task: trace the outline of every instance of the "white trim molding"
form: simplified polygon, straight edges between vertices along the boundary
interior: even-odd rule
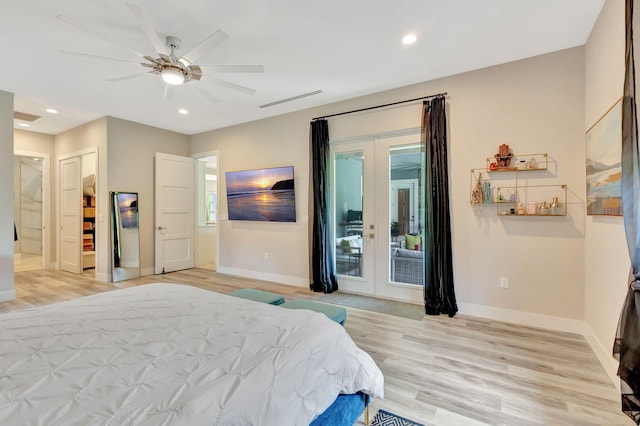
[[[16,293],[15,289],[11,289],[13,290],[8,290],[0,291],[0,302],[11,301],[16,299]]]

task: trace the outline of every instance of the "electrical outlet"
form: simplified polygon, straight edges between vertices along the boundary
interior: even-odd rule
[[[501,277],[500,278],[500,287],[505,289],[509,288],[509,284],[508,277],[503,276]]]

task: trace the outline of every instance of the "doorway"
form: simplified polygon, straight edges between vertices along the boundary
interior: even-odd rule
[[[381,136],[361,141],[335,143],[331,144],[332,196],[332,218],[335,247],[335,263],[340,290],[347,292],[416,303],[421,303],[423,296],[424,266],[424,253],[422,249],[424,205],[424,153],[417,134],[398,136]]]
[[[81,274],[84,270],[95,278],[96,272],[96,260],[98,256],[98,238],[96,214],[99,210],[97,188],[97,161],[98,157],[97,149],[90,149],[85,152],[72,154],[58,158],[59,170],[59,248],[60,270]]]
[[[50,162],[48,154],[16,150],[14,157],[14,215],[15,229],[14,248],[14,271],[17,272],[41,269],[51,267],[50,233],[49,202],[50,204],[49,190]]]
[[[218,172],[219,156],[217,152],[207,154],[207,156],[197,158],[196,165],[197,170],[196,175],[196,190],[197,222],[195,240],[196,247],[195,252],[196,261],[195,266],[199,268],[217,271],[218,245]]]

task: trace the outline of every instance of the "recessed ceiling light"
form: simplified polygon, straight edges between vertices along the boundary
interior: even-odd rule
[[[25,127],[30,127],[29,124],[25,123],[18,123],[19,126],[23,127],[27,128]]]
[[[190,112],[186,109],[182,108],[183,109],[179,109],[178,112],[183,115],[186,115]]]
[[[48,113],[53,114],[57,114],[58,112],[58,111],[52,108],[47,108],[45,111]]]
[[[402,43],[406,45],[409,45],[414,43],[417,39],[416,35],[414,34],[406,34],[402,39]]]

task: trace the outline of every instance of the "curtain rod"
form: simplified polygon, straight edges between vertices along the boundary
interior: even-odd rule
[[[359,112],[380,108],[401,104],[411,102],[442,96],[446,96],[448,92],[441,93],[417,98],[401,101],[380,105],[371,107],[354,110],[339,113],[318,117],[313,118],[312,121],[343,115]]]

